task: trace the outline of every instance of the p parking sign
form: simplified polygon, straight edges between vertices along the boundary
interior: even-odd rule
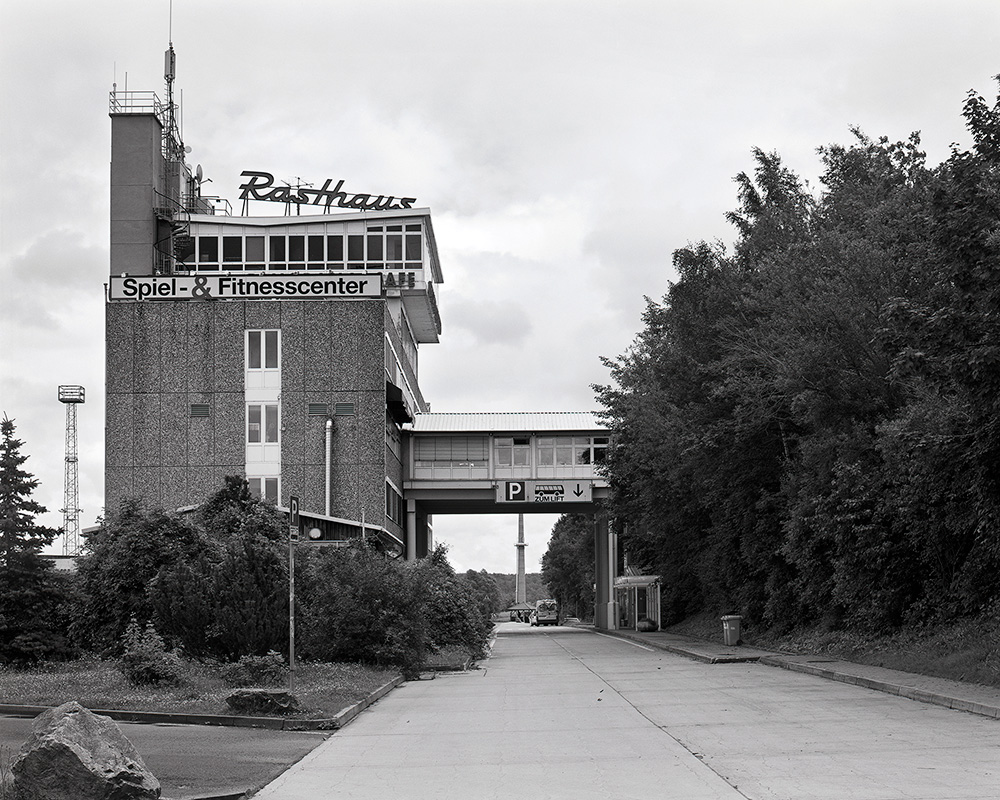
[[[299,512],[300,502],[298,496],[290,496],[289,501],[289,532],[290,540],[297,541],[299,537],[300,517]]]
[[[527,486],[525,482],[521,481],[507,481],[505,484],[505,500],[509,502],[523,502],[527,500]]]

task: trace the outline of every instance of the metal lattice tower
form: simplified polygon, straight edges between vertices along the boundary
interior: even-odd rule
[[[85,390],[83,386],[65,385],[58,387],[58,400],[66,405],[65,464],[63,518],[64,542],[64,555],[77,555],[80,547],[79,536],[79,498],[77,444],[77,424],[76,405],[85,402]]]

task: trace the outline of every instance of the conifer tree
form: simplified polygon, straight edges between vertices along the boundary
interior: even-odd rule
[[[59,530],[35,524],[35,517],[47,510],[31,497],[40,482],[22,468],[29,456],[21,454],[22,441],[15,438],[15,424],[5,414],[0,426],[0,549],[0,661],[28,661],[41,659],[65,651],[66,639],[58,628],[59,608],[63,594],[63,588],[57,578],[51,574],[51,563],[40,555],[41,549],[52,542]]]

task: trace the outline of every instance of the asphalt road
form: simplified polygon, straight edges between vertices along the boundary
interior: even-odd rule
[[[254,800],[367,800],[469,797],[586,800],[673,798],[680,800],[993,800],[1000,798],[1000,723],[993,719],[755,663],[706,664],[625,640],[570,628],[536,628],[504,622],[492,656],[480,670],[402,685],[259,792]]]
[[[237,794],[262,786],[325,740],[330,733],[293,732],[209,726],[118,723],[119,727],[141,754],[146,765],[161,783],[162,797],[166,800],[177,800]],[[0,716],[0,753],[15,755],[29,735],[32,720]]]

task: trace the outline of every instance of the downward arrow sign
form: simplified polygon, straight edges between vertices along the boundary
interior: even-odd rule
[[[574,495],[578,497],[582,496],[583,492],[582,488],[581,490],[580,484],[577,484],[577,486],[574,492]]]

